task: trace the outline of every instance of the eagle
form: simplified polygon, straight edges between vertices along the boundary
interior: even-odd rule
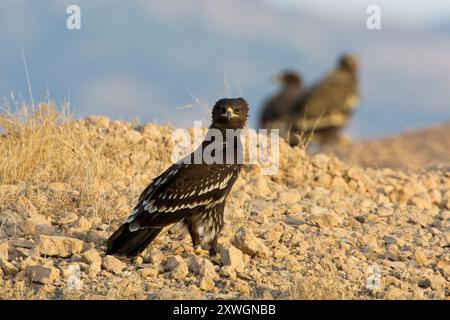
[[[339,59],[336,69],[331,72],[305,92],[294,102],[287,114],[290,132],[290,145],[297,145],[301,142],[298,137],[299,136],[306,140],[312,133],[315,141],[322,145],[339,140],[339,133],[348,123],[359,102],[358,64],[358,60],[354,55],[348,54],[344,54]]]
[[[300,75],[294,71],[289,70],[281,73],[275,79],[280,83],[281,87],[280,91],[276,94],[268,99],[263,107],[260,122],[260,127],[266,129],[279,129],[283,127],[283,121],[285,121],[285,116],[295,99],[301,94],[303,81]]]
[[[165,227],[177,222],[182,221],[186,225],[192,240],[195,253],[215,256],[217,249],[217,240],[224,226],[224,211],[226,199],[241,170],[242,162],[238,161],[238,156],[241,146],[238,132],[242,130],[246,124],[249,108],[244,98],[224,98],[217,101],[212,110],[212,123],[200,147],[185,158],[175,163],[150,183],[141,194],[134,209],[123,224],[114,232],[108,240],[106,254],[128,257],[134,257],[140,254],[158,235]],[[212,161],[202,154],[202,150],[211,149],[213,143],[220,147],[212,149],[211,153],[217,161]],[[234,155],[232,159],[229,154]]]

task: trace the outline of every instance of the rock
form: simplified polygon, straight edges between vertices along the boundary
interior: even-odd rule
[[[329,210],[328,209],[316,206],[313,206],[310,211],[310,219],[311,223],[319,227],[324,228],[330,228],[339,225],[342,219],[334,212]]]
[[[29,266],[27,269],[27,275],[30,280],[31,281],[36,283],[45,284],[52,284],[59,276],[59,270],[53,267],[49,266],[35,265],[37,266]]]
[[[427,278],[425,279],[420,279],[418,282],[418,286],[421,288],[425,289],[429,287],[431,287],[431,281]]]
[[[5,275],[12,275],[12,276],[16,275],[19,271],[17,267],[13,264],[12,263],[5,260],[0,260],[0,265]]]
[[[78,239],[69,237],[61,236],[56,236],[40,235],[39,238],[38,244],[35,250],[37,254],[41,255],[59,257],[65,258],[81,252],[83,248],[83,241]]]
[[[292,205],[299,202],[301,200],[301,196],[297,190],[293,189],[291,189],[291,190],[280,192],[278,196],[278,201],[287,205]]]
[[[121,273],[126,266],[126,264],[121,261],[113,256],[109,255],[106,256],[102,258],[102,267],[108,271],[118,274]]]
[[[25,197],[24,196],[20,196],[17,201],[16,204],[16,211],[21,215],[26,217],[30,217],[39,215],[38,211],[34,205]]]
[[[108,117],[99,115],[91,115],[93,116],[86,117],[85,120],[86,124],[91,125],[97,126],[103,128],[108,128],[110,124],[111,120]]]
[[[201,277],[199,283],[199,288],[204,291],[212,291],[215,289],[215,285],[214,281],[211,278]]]
[[[405,299],[405,297],[404,292],[400,289],[396,287],[392,286],[390,286],[388,291],[384,297],[385,299],[392,300],[396,300]]]
[[[205,258],[203,258],[200,265],[200,273],[199,271],[200,276],[208,279],[212,279],[214,280],[218,278],[218,274],[216,273],[215,268],[211,261],[209,259]]]
[[[415,252],[414,257],[416,261],[419,266],[427,265],[428,264],[428,260],[423,251],[417,249]]]
[[[78,230],[87,232],[88,231],[92,228],[92,223],[86,218],[82,216],[78,218],[78,220],[73,223],[72,227],[78,229]]]
[[[8,242],[1,242],[0,245],[0,260],[8,261],[9,259],[8,252],[9,246]]]
[[[445,288],[449,286],[446,285],[446,280],[441,276],[437,274],[433,274],[428,277],[430,284],[429,286],[433,289],[437,291],[444,291]]]
[[[245,266],[242,252],[238,249],[231,245],[227,246],[229,247],[222,247],[221,250],[221,259],[223,266],[230,266],[234,270],[239,272],[243,272],[245,268]]]
[[[157,269],[153,267],[147,267],[145,268],[139,269],[138,272],[139,275],[144,278],[149,278],[156,277],[158,274],[158,269]]]
[[[441,258],[438,262],[437,265],[437,266],[442,274],[447,277],[450,277],[450,258],[449,256]]]
[[[98,252],[95,248],[91,248],[83,253],[82,256],[82,261],[88,263],[89,265],[89,271],[94,274],[95,274],[101,271],[102,260],[99,253]]]
[[[236,278],[236,274],[235,269],[231,266],[223,266],[220,271],[219,274],[221,276],[227,278],[234,279]]]
[[[125,138],[128,142],[136,144],[140,142],[142,138],[142,137],[141,133],[135,130],[128,130],[125,135]]]
[[[432,208],[432,201],[430,197],[427,193],[420,193],[422,194],[418,194],[409,199],[407,203],[410,205],[413,205],[423,209],[428,209]]]
[[[106,231],[90,230],[87,235],[86,240],[88,242],[92,242],[98,245],[101,244],[103,244],[108,238],[108,232]]]
[[[151,247],[144,253],[143,258],[143,262],[145,263],[149,263],[155,265],[155,266],[161,264],[165,259],[165,257],[163,253],[159,249]]]
[[[240,249],[243,252],[251,256],[255,256],[263,258],[268,258],[271,254],[271,252],[265,245],[262,241],[255,237],[251,230],[245,227],[241,227],[238,231],[235,236],[235,241],[236,247]]]
[[[169,270],[171,278],[175,279],[182,280],[187,276],[189,272],[188,267],[185,261],[182,257],[178,256],[173,256],[168,259],[166,263],[165,268],[168,272]]]
[[[313,165],[319,169],[326,170],[330,161],[330,157],[328,155],[324,154],[317,154],[311,158],[311,161]]]

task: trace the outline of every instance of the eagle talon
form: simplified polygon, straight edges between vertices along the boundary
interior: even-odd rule
[[[199,247],[195,248],[194,249],[194,253],[198,255],[207,256],[209,257],[209,251],[207,250],[205,250]]]

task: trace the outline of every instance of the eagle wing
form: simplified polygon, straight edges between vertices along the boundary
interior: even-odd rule
[[[197,210],[201,208],[209,208],[224,201],[239,173],[240,166],[232,164],[192,164],[176,163],[170,167],[162,174],[154,179],[150,185],[141,194],[138,202],[131,214],[126,220],[129,224],[130,231],[133,231],[144,228],[158,228],[181,220]]]

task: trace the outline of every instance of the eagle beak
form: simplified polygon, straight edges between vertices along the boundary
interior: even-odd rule
[[[238,116],[231,107],[229,107],[226,109],[226,113],[224,114],[226,117],[229,122],[232,119],[230,118],[238,117]]]

